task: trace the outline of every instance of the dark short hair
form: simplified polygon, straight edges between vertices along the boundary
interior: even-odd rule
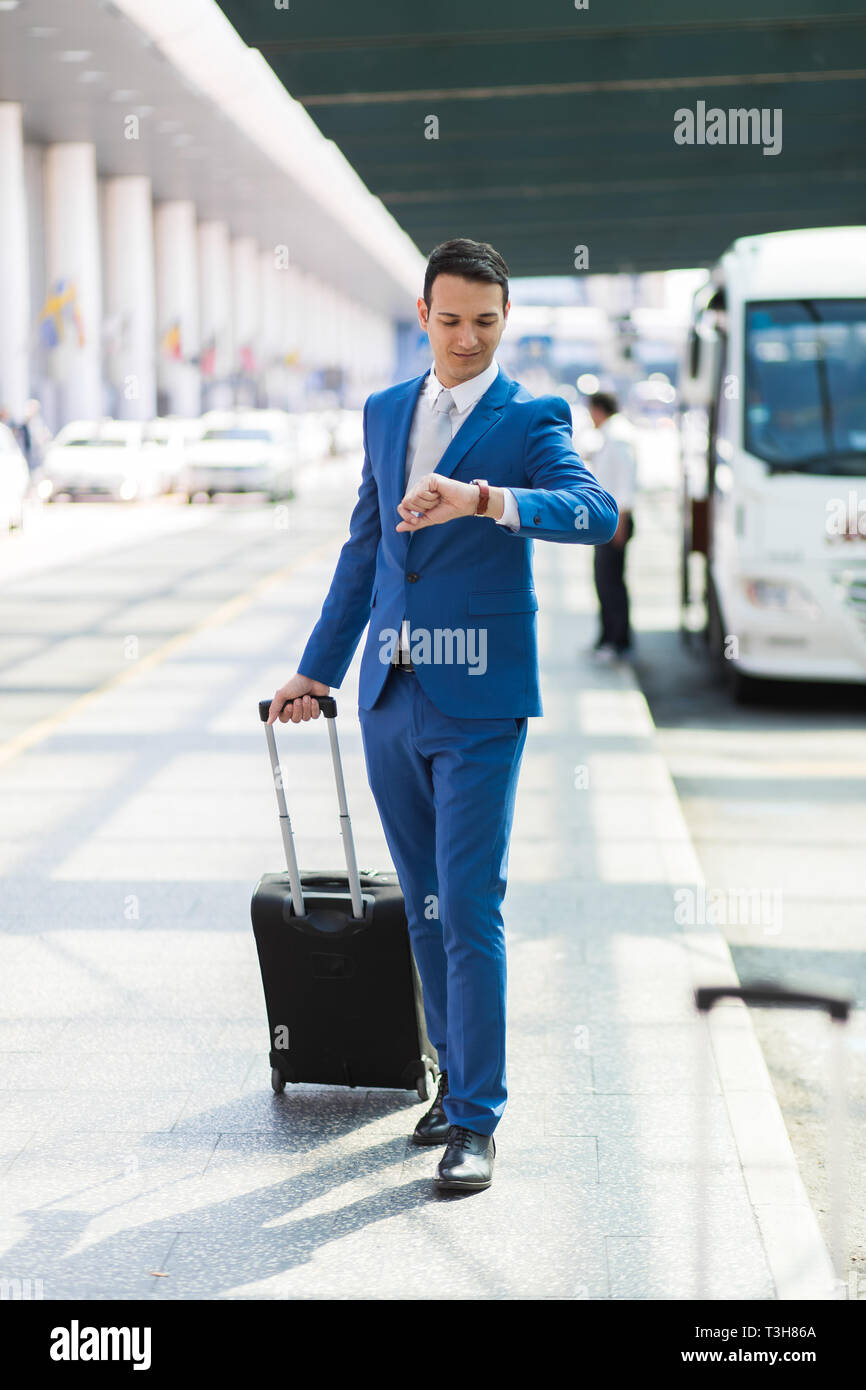
[[[589,406],[594,406],[605,413],[606,415],[611,416],[618,412],[618,406],[616,398],[612,393],[604,392],[596,392],[589,397]]]
[[[439,274],[449,274],[475,281],[500,284],[502,290],[504,307],[508,300],[508,268],[503,258],[492,245],[465,238],[457,238],[441,244],[434,249],[429,258],[425,275],[423,296],[429,310],[433,283]]]

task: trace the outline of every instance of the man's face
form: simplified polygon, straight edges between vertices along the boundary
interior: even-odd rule
[[[502,289],[498,284],[468,280],[456,275],[442,273],[436,276],[431,289],[431,302],[429,310],[423,298],[418,299],[419,324],[428,334],[433,353],[437,376],[444,386],[449,387],[474,378],[491,364],[504,329],[510,307],[510,301],[503,307]]]
[[[591,419],[596,429],[600,428],[605,422],[609,418],[605,412],[595,405],[590,405],[588,408]]]

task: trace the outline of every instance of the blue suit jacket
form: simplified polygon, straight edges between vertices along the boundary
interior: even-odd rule
[[[514,491],[521,527],[513,532],[489,519],[470,516],[413,532],[397,532],[397,506],[404,494],[406,453],[414,408],[427,373],[369,396],[364,408],[364,461],[357,502],[323,610],[298,664],[299,673],[335,688],[341,685],[367,621],[370,626],[360,669],[359,706],[372,709],[383,687],[403,616],[409,618],[412,659],[422,688],[439,710],[451,716],[501,717],[543,714],[538,675],[536,620],[537,601],[532,570],[533,540],[599,545],[611,539],[617,525],[618,506],[582,462],[573,447],[571,414],[567,401],[557,396],[535,397],[501,371],[455,435],[434,471],[467,482],[477,476]]]

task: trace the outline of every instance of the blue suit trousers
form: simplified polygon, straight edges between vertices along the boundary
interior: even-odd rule
[[[358,710],[368,777],[405,900],[410,936],[422,983],[429,1038],[438,1051],[440,1069],[448,1071],[448,1092],[444,1104],[449,1121],[489,1136],[495,1130],[506,1105],[506,949],[501,905],[505,895],[509,844],[518,778],[527,730],[527,717],[456,717],[440,712],[425,693],[415,673],[391,669],[374,708]]]

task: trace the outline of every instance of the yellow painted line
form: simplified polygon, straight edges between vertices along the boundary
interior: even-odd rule
[[[317,545],[300,559],[264,576],[248,589],[228,600],[199,622],[168,640],[148,654],[73,701],[62,710],[41,720],[0,745],[0,766],[46,739],[61,726],[103,695],[119,688],[136,678],[139,674],[159,666],[201,633],[229,622],[251,605],[260,595],[292,574],[303,570],[335,545],[332,537]]]

